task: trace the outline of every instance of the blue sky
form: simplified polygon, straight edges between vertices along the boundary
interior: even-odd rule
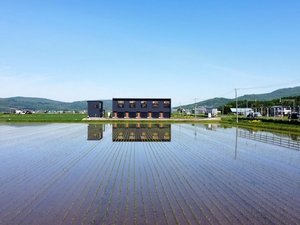
[[[234,97],[234,88],[241,88],[238,94],[267,92],[280,88],[300,85],[300,0],[271,0],[193,1],[154,1],[80,1],[74,0],[28,1],[10,1],[1,1],[0,14],[0,97],[21,96],[43,97],[57,100],[70,101],[92,99],[109,99],[113,97],[171,97],[174,105],[189,103],[196,98],[200,101],[213,97]]]

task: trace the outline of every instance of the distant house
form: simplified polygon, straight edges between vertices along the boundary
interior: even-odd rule
[[[24,114],[26,113],[22,110],[16,109],[11,109],[11,113],[14,114]]]
[[[216,116],[218,112],[217,108],[212,107],[200,106],[197,108],[196,109],[196,114],[204,114],[208,115],[210,114],[212,116]]]
[[[250,114],[254,113],[253,109],[251,108],[230,108],[231,112],[235,114],[238,113],[238,115],[243,115],[248,116]]]
[[[98,100],[90,100],[92,101],[87,101],[88,105],[88,116],[91,117],[103,117],[103,102]]]
[[[215,115],[216,117],[218,113],[218,109],[216,108],[211,107],[207,107],[206,110],[205,114],[209,114],[214,117]]]
[[[283,116],[291,114],[291,107],[287,106],[277,105],[279,106],[272,106],[270,109],[270,115],[273,116]]]
[[[170,118],[171,116],[171,99],[169,98],[113,98],[113,117],[116,118]]]
[[[202,106],[200,106],[196,108],[196,112],[194,109],[194,113],[199,114],[205,114],[206,112],[206,107]]]

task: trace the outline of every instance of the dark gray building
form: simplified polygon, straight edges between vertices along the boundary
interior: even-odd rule
[[[171,99],[169,98],[113,98],[112,109],[113,107],[113,117],[116,118],[170,118],[171,116]]]
[[[103,102],[98,100],[95,100],[91,101],[87,101],[88,105],[88,116],[91,117],[103,117]]]
[[[279,105],[277,106],[272,106],[270,109],[270,115],[273,116],[285,116],[291,114],[292,110],[293,109],[289,106],[285,106]]]
[[[101,140],[103,137],[103,124],[89,124],[88,127],[87,140]]]

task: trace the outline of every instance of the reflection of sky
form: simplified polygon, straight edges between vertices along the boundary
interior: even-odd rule
[[[291,148],[300,150],[300,135],[298,134],[290,133],[275,131],[255,131],[251,129],[243,128],[239,128],[238,131],[238,136],[251,139],[258,141],[265,142],[272,144],[284,146],[288,148]],[[222,127],[221,125],[217,124],[207,124],[205,126],[207,130],[215,130]],[[199,127],[201,127],[200,124]]]
[[[206,151],[219,152],[221,157],[228,159],[228,155],[233,160],[239,161],[241,164],[248,163],[253,163],[257,160],[266,160],[266,163],[273,161],[277,163],[289,164],[290,166],[297,167],[300,163],[300,141],[294,141],[286,135],[281,136],[277,133],[275,137],[281,137],[285,142],[280,143],[280,139],[275,142],[269,141],[268,142],[246,136],[245,138],[241,136],[241,132],[250,135],[252,134],[248,130],[241,128],[236,129],[235,127],[227,128],[223,128],[221,126],[215,130],[207,129],[209,126],[201,124],[192,125],[186,124],[174,124],[172,127],[172,141],[183,143],[183,146],[189,146],[193,148],[198,148],[198,151]],[[273,134],[272,132],[256,132],[256,135],[265,135],[272,140]],[[191,134],[194,137],[191,139]]]
[[[290,136],[285,135],[281,135],[268,132],[253,132],[241,129],[239,129],[238,134],[239,137],[250,139],[257,141],[271,144],[293,149],[300,150],[300,139],[298,135],[288,135]]]
[[[0,219],[8,224],[31,224],[36,223],[45,225],[67,223],[90,224],[94,223],[105,224],[121,224],[125,221],[133,225],[136,218],[137,224],[144,224],[146,218],[149,224],[176,224],[176,218],[183,224],[222,224],[225,217],[228,224],[296,224],[300,219],[299,208],[300,152],[246,138],[236,138],[236,128],[208,130],[206,125],[172,124],[172,142],[112,142],[113,125],[103,125],[103,138],[99,141],[87,141],[88,124],[49,124],[44,126],[16,126],[0,125],[0,187]],[[101,124],[89,127],[93,130],[101,131]],[[122,127],[130,137],[132,127]],[[137,129],[149,129],[148,125]],[[239,144],[235,150],[236,140]],[[155,130],[160,127],[151,126]],[[129,210],[126,214],[126,206]]]

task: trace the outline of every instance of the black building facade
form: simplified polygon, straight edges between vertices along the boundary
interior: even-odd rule
[[[103,102],[98,100],[95,100],[91,101],[87,101],[88,105],[88,116],[91,117],[103,117]]]
[[[170,118],[171,116],[171,99],[169,98],[113,98],[112,109],[113,107],[113,117],[116,118]]]

